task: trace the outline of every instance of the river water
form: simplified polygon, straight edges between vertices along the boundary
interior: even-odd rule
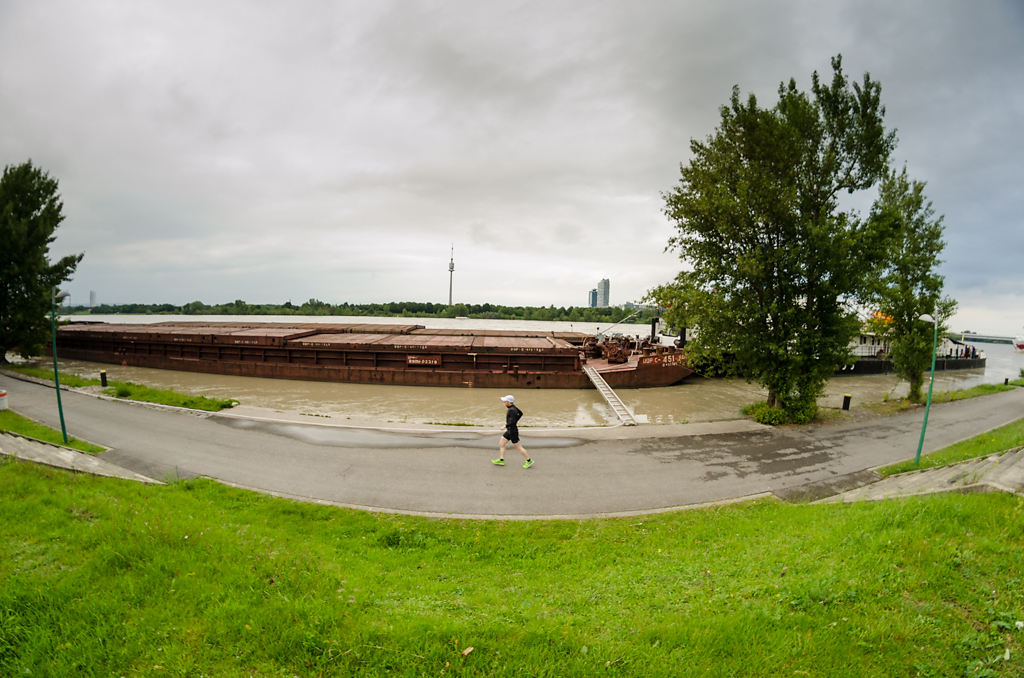
[[[498,398],[506,391],[475,388],[470,389],[330,383],[227,376],[61,360],[61,371],[93,377],[103,368],[112,380],[131,381],[181,392],[236,399],[243,405],[308,415],[310,421],[362,425],[385,423],[405,425],[456,424],[502,428],[505,410]],[[703,422],[737,418],[739,407],[766,397],[762,388],[737,379],[705,379],[694,374],[681,384],[667,388],[623,389],[617,392],[628,407],[655,424]],[[319,316],[91,316],[71,316],[66,319],[126,323],[148,323],[170,321],[231,321],[418,324],[431,328],[573,331],[593,333],[608,328],[608,324],[501,320]],[[537,390],[515,391],[517,405],[526,413],[522,426],[541,427],[597,426],[617,423],[617,419],[596,390]],[[1017,353],[1007,344],[978,344],[977,348],[988,356],[986,369],[936,372],[935,390],[943,391],[1017,378],[1024,367],[1024,353]],[[907,394],[907,385],[891,375],[840,376],[830,381],[819,405],[838,408],[846,393],[851,394],[853,406]],[[650,325],[618,324],[612,331],[632,335],[649,335]]]

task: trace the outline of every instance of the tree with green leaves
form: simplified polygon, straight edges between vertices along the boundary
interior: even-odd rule
[[[874,298],[880,317],[872,321],[876,331],[889,335],[891,343],[891,357],[896,375],[909,382],[909,400],[920,403],[924,372],[930,367],[933,338],[933,324],[920,320],[921,315],[928,314],[939,321],[940,333],[944,328],[941,323],[951,318],[957,303],[948,297],[942,297],[943,277],[936,273],[944,247],[942,217],[936,216],[931,202],[926,200],[923,182],[910,180],[905,167],[899,174],[891,170],[883,180],[869,218],[890,234],[890,245],[884,268],[875,279]]]
[[[52,265],[49,260],[49,246],[55,239],[54,232],[63,220],[63,205],[60,199],[57,181],[28,161],[19,165],[5,167],[0,182],[0,301],[0,362],[6,362],[6,352],[16,350],[24,357],[38,354],[50,334],[51,290],[70,277],[83,255],[67,255]]]
[[[880,224],[841,207],[840,196],[871,189],[885,174],[896,136],[884,128],[880,84],[865,74],[861,82],[851,82],[842,70],[841,56],[833,58],[831,81],[824,81],[814,72],[810,94],[799,90],[794,80],[779,86],[777,103],[764,109],[752,94],[744,100],[735,86],[729,104],[720,108],[720,126],[705,141],[691,140],[692,159],[681,168],[681,183],[664,195],[666,214],[676,225],[668,247],[678,252],[686,268],[673,283],[653,291],[648,298],[673,299],[677,315],[699,331],[688,346],[694,361],[727,365],[735,373],[768,388],[768,406],[782,409],[791,421],[806,421],[816,414],[816,400],[836,366],[845,360],[859,324],[850,304],[866,296],[869,281],[885,251],[885,233]]]

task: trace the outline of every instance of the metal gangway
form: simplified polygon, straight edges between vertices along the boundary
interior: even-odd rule
[[[637,425],[637,420],[614,391],[607,383],[596,369],[588,365],[584,365],[583,370],[595,387],[608,403],[619,418],[622,424],[628,426],[633,426]]]

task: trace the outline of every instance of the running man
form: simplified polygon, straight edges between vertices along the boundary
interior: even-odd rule
[[[504,459],[506,446],[510,441],[523,456],[525,460],[522,466],[525,470],[533,466],[533,461],[526,450],[520,442],[518,427],[518,422],[523,415],[522,411],[514,405],[514,395],[507,395],[500,398],[507,408],[506,421],[506,428],[499,442],[499,458],[491,460],[493,464],[504,467],[505,463]]]

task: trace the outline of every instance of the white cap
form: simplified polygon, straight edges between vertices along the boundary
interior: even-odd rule
[[[513,403],[515,399],[513,395],[507,395],[500,398],[500,400],[504,402]]]

